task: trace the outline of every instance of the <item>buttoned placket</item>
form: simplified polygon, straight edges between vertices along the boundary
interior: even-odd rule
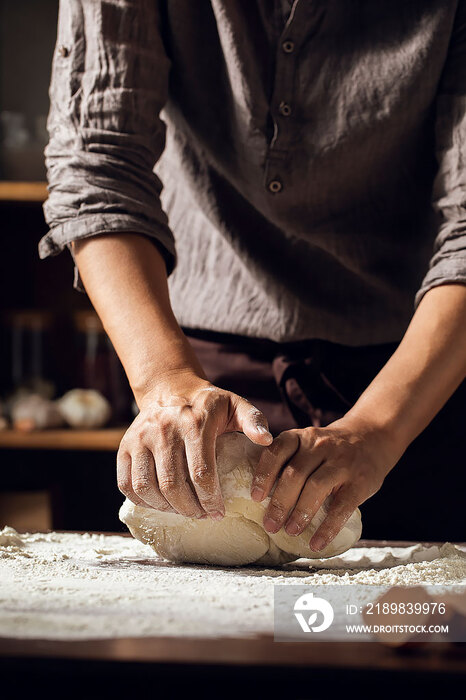
[[[276,195],[284,191],[287,185],[286,178],[286,162],[290,159],[293,134],[293,115],[296,109],[296,93],[295,78],[299,51],[304,40],[317,30],[323,11],[319,2],[313,2],[309,0],[294,0],[288,19],[278,40],[273,89],[270,107],[270,112],[273,124],[273,134],[268,147],[265,163],[264,184],[270,194]]]

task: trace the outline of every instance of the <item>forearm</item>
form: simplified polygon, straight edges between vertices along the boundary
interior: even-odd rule
[[[170,305],[165,264],[161,255],[152,242],[143,236],[133,234],[100,235],[78,242],[74,248],[74,255],[86,290],[123,364],[135,396],[138,402],[167,377],[178,372],[193,372],[203,377],[202,369],[174,316]]]
[[[423,298],[399,347],[344,419],[346,424],[375,426],[387,434],[400,456],[413,439],[425,428],[463,380],[466,373],[466,285],[444,285],[432,289]]]
[[[342,418],[323,428],[308,428],[284,432],[276,439],[270,449],[263,452],[255,474],[251,493],[253,500],[262,500],[273,492],[264,521],[265,530],[277,533],[283,526],[289,535],[300,535],[329,497],[328,514],[310,541],[312,550],[321,550],[335,537],[356,507],[376,493],[411,441],[422,431],[451,395],[464,377],[466,369],[466,286],[452,285],[432,289],[425,295],[399,347],[350,411]]]

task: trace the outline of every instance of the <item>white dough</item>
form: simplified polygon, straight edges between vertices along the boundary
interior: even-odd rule
[[[322,559],[340,554],[354,545],[361,535],[361,519],[359,508],[354,512],[341,531],[325,549],[314,553],[309,546],[309,541],[326,514],[325,504],[318,512],[310,525],[298,536],[290,536],[282,529],[276,534],[267,533],[262,525],[269,498],[258,504],[250,499],[250,492],[253,473],[263,448],[255,445],[241,433],[230,433],[219,436],[216,447],[218,472],[225,503],[225,518],[221,521],[191,519],[175,513],[167,513],[135,505],[127,499],[120,510],[120,518],[128,527],[134,537],[144,543],[149,545],[161,556],[169,561],[224,565],[243,565],[252,563],[274,565],[294,560],[301,557]]]

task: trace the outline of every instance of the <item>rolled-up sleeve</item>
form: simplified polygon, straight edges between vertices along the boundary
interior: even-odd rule
[[[158,3],[154,0],[60,0],[57,43],[53,60],[48,123],[49,139],[45,152],[50,194],[44,205],[44,214],[50,230],[38,245],[41,258],[57,254],[74,241],[103,233],[130,232],[150,236],[162,251],[170,273],[175,263],[174,240],[160,202],[162,184],[152,170],[165,146],[165,126],[159,115],[167,99],[169,64],[160,34]]]
[[[433,207],[438,215],[439,229],[428,271],[416,296],[416,307],[426,292],[432,288],[444,284],[466,284],[466,3],[460,1],[453,31],[447,59],[440,83],[437,101],[436,138],[438,169],[433,188]]]

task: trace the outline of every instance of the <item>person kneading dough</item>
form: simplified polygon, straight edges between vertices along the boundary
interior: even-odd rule
[[[269,499],[259,503],[251,501],[250,494],[253,475],[261,450],[240,433],[229,433],[219,437],[217,441],[217,467],[225,505],[225,517],[220,523],[213,520],[187,518],[176,513],[163,512],[136,505],[127,499],[120,510],[120,518],[128,527],[135,538],[151,546],[161,556],[169,561],[222,565],[240,565],[251,564],[276,565],[302,557],[311,558],[325,558],[340,554],[348,549],[359,539],[361,532],[361,519],[359,509],[355,510],[344,526],[328,546],[318,553],[312,551],[309,546],[310,539],[327,514],[325,504],[321,507],[312,521],[298,537],[292,537],[282,530],[274,534],[269,533],[264,529],[263,522]]]
[[[348,547],[359,534],[358,507],[363,505],[365,538],[429,541],[464,539],[464,413],[466,399],[466,231],[465,44],[466,2],[441,0],[374,3],[321,3],[292,0],[228,1],[61,2],[52,78],[46,159],[50,194],[43,208],[50,230],[39,244],[42,258],[70,248],[75,263],[75,286],[87,292],[125,369],[139,412],[122,439],[117,458],[118,487],[128,501],[121,514],[133,532],[170,560],[227,563],[279,561],[300,556],[325,556]]]

